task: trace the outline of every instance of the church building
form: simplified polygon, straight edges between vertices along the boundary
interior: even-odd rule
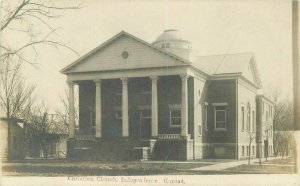
[[[240,159],[267,155],[271,156],[273,143],[272,132],[274,109],[274,103],[261,93],[262,85],[253,53],[225,54],[221,55],[199,56],[194,52],[191,42],[182,37],[178,30],[165,30],[152,44],[123,31],[114,36],[60,71],[67,76],[69,91],[69,138],[67,146],[67,156],[71,159],[100,160],[133,160],[137,159],[164,160],[186,160],[207,158]],[[79,126],[75,128],[74,85],[78,85],[79,109]]]

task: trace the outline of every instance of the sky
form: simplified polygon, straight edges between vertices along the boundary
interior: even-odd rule
[[[141,1],[127,0],[113,2],[109,1],[86,0],[80,1],[63,0],[59,2],[70,5],[80,3],[82,8],[78,10],[65,11],[63,17],[49,22],[52,26],[60,28],[54,38],[71,47],[78,52],[79,56],[65,49],[49,47],[39,47],[37,60],[38,64],[38,70],[28,65],[25,70],[25,78],[30,82],[37,84],[37,91],[39,99],[44,101],[53,112],[59,107],[59,95],[63,94],[66,87],[66,76],[58,72],[64,67],[71,63],[81,56],[98,46],[111,37],[123,30],[139,38],[151,43],[166,29],[178,29],[187,39],[191,41],[200,56],[231,53],[252,52],[254,53],[264,88],[266,94],[275,88],[279,88],[283,96],[292,97],[292,76],[291,21],[291,3],[287,1],[236,1],[178,1]]]

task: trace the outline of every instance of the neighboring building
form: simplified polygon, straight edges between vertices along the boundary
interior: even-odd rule
[[[66,124],[63,123],[55,117],[54,118],[55,114],[46,114],[47,118],[43,124],[42,121],[37,120],[38,123],[31,123],[31,121],[27,121],[26,136],[26,158],[64,158],[66,157],[68,134]],[[43,116],[37,116],[41,118]]]
[[[273,141],[273,130],[274,132],[273,125],[273,120],[275,111],[274,110],[274,102],[271,100],[263,96],[257,96],[257,100],[256,104],[257,110],[261,113],[257,118],[257,128],[258,126],[257,135],[257,143],[260,144],[260,151],[257,148],[257,157],[259,157],[259,152],[262,152],[261,153],[261,157],[266,157],[273,156],[273,146],[274,148]],[[259,148],[259,145],[256,147]]]
[[[1,160],[4,161],[15,160],[24,159],[25,135],[25,128],[26,128],[22,120],[1,118],[0,128],[1,134]]]
[[[4,161],[19,160],[29,158],[38,158],[42,157],[45,158],[45,153],[42,151],[40,142],[41,138],[38,136],[42,134],[35,131],[31,126],[29,122],[22,119],[18,119],[14,118],[11,119],[1,118],[0,123],[1,146],[0,153],[1,151],[1,161],[6,162]],[[49,128],[48,132],[43,135],[43,139],[47,139],[46,140],[48,151],[48,158],[66,158],[67,142],[68,137],[67,132],[63,127],[60,129],[56,128],[56,130]]]
[[[165,160],[169,159],[178,160],[184,160],[206,158],[224,158],[237,159],[246,158],[249,154],[255,158],[257,145],[255,139],[249,148],[248,131],[256,133],[258,120],[262,113],[258,112],[257,99],[261,97],[258,93],[262,86],[255,60],[253,53],[228,54],[209,56],[197,56],[192,49],[192,44],[181,37],[177,30],[166,30],[151,44],[144,41],[123,31],[66,67],[61,72],[67,75],[69,89],[70,117],[68,151],[68,158],[95,160],[93,159],[109,159],[130,160],[136,157],[136,153],[142,153],[144,158]],[[74,84],[78,85],[79,91],[79,130],[75,133]],[[267,145],[272,145],[270,137]],[[273,111],[273,102],[268,102],[271,106]]]

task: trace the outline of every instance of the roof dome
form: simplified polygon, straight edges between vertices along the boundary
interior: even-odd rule
[[[187,40],[183,39],[183,38],[178,30],[172,29],[167,29],[169,30],[165,30],[162,34],[161,33],[153,43],[154,46],[164,49],[170,49],[174,48],[181,49],[191,49],[191,43]]]
[[[192,48],[192,44],[187,40],[183,39],[179,31],[172,29],[168,29],[170,30],[166,30],[161,34],[157,37],[156,41],[153,42],[153,45],[165,51],[169,52],[178,56],[184,59],[190,60],[191,58]]]
[[[165,30],[163,33],[158,36],[155,42],[167,41],[174,40],[184,40],[181,35],[179,31],[174,29],[168,29],[170,30]]]

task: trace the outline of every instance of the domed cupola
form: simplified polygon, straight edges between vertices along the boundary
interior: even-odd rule
[[[157,37],[156,41],[153,42],[153,45],[164,50],[172,53],[184,59],[190,60],[190,57],[192,49],[192,43],[187,40],[183,39],[183,38],[178,30],[170,29],[168,30],[166,30],[161,34]]]

